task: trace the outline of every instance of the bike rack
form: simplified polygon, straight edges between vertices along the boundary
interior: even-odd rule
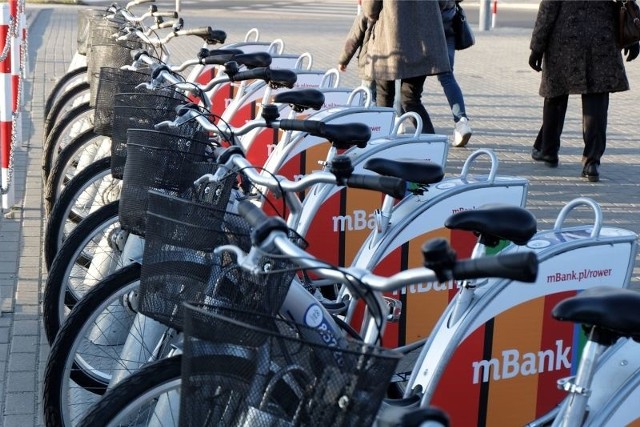
[[[573,200],[564,206],[558,215],[555,223],[553,229],[556,232],[560,232],[569,213],[574,209],[580,206],[587,206],[593,209],[595,218],[594,219],[594,225],[590,237],[595,239],[595,238],[599,237],[602,226],[602,210],[598,203],[589,198],[582,197]]]

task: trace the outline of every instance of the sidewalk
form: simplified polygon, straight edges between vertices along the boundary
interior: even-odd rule
[[[537,94],[540,77],[527,66],[529,30],[501,28],[487,33],[477,33],[477,45],[456,55],[456,74],[462,87],[475,134],[466,148],[450,150],[446,174],[458,175],[467,156],[478,148],[494,149],[500,161],[499,174],[523,176],[529,180],[528,206],[538,219],[540,229],[551,229],[562,206],[577,196],[591,197],[602,206],[604,223],[640,232],[640,154],[637,125],[631,113],[636,110],[638,90],[640,86],[640,60],[629,64],[627,69],[632,91],[611,96],[608,148],[601,169],[601,182],[592,184],[579,177],[582,136],[579,98],[572,98],[567,116],[559,168],[549,169],[530,160],[530,149],[540,124],[543,101]],[[0,426],[8,427],[42,425],[40,401],[42,378],[48,350],[41,323],[41,292],[46,276],[41,257],[43,218],[41,169],[43,115],[44,101],[56,78],[62,75],[71,60],[75,43],[77,6],[27,5],[31,19],[29,47],[30,75],[25,85],[24,141],[17,147],[15,161],[16,210],[0,218],[0,404]],[[286,52],[311,52],[314,59],[314,68],[329,68],[334,66],[350,24],[349,18],[326,23],[311,16],[298,19],[264,14],[239,14],[232,11],[220,11],[213,17],[184,9],[183,15],[189,26],[211,25],[228,31],[228,41],[241,39],[248,29],[255,26],[261,30],[261,39],[282,38],[287,43]],[[452,122],[446,101],[436,78],[429,78],[425,90],[424,100],[438,132],[450,134]],[[200,45],[180,41],[175,45],[176,61],[184,59]],[[579,212],[570,222],[589,224],[593,223],[593,213]],[[343,77],[342,86],[355,85],[358,79],[351,68]],[[640,263],[636,261],[633,286],[637,288]]]

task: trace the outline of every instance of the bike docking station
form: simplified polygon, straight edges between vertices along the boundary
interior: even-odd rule
[[[528,181],[521,177],[498,175],[499,161],[494,151],[482,149],[471,154],[464,163],[460,176],[447,178],[408,195],[380,217],[386,219],[369,232],[350,265],[367,269],[379,275],[391,275],[396,272],[424,265],[420,248],[425,242],[435,238],[446,238],[461,259],[470,256],[477,239],[473,233],[467,231],[449,230],[444,227],[445,221],[456,212],[475,210],[489,201],[505,205],[524,207],[527,199]],[[387,325],[383,339],[384,345],[392,348],[410,344],[426,338],[447,306],[457,293],[455,283],[426,283],[408,287],[404,290],[387,295],[390,299],[401,302],[402,310],[400,317]],[[479,173],[477,162],[480,157],[488,157],[491,163],[488,174]],[[361,315],[360,308],[352,304],[347,318],[357,325]]]
[[[285,116],[289,119],[304,120],[316,113],[308,111],[310,110],[322,111],[330,108],[359,107],[370,108],[372,104],[372,95],[370,90],[363,86],[352,88],[332,86],[325,86],[322,82],[320,87],[312,89],[294,89],[287,91],[281,91],[272,97],[270,104],[276,106],[280,118]],[[257,127],[241,137],[240,142],[245,151],[246,158],[254,165],[264,165],[278,145],[285,147],[291,142],[291,138],[294,131],[287,131],[270,127]],[[321,96],[323,105],[313,105],[313,107],[302,107],[315,103]],[[325,74],[325,79],[331,78],[332,71]],[[254,120],[265,121],[260,118]]]
[[[576,374],[578,357],[585,340],[580,325],[554,320],[550,312],[558,302],[589,288],[599,286],[627,287],[632,273],[637,249],[637,235],[629,230],[603,226],[600,207],[592,199],[578,198],[567,204],[560,212],[552,230],[539,232],[523,246],[509,244],[501,252],[535,251],[539,261],[537,281],[531,284],[502,279],[489,279],[470,283],[459,291],[460,283],[422,284],[399,296],[407,312],[398,324],[398,329],[389,329],[391,345],[400,345],[417,338],[410,330],[416,329],[429,334],[416,362],[419,367],[413,370],[406,389],[407,395],[416,390],[421,397],[421,406],[433,405],[446,410],[455,426],[498,425],[524,425],[554,411],[565,397],[565,391],[558,388],[558,381]],[[637,369],[640,363],[637,359],[638,344],[626,342],[614,347],[620,355],[613,354],[600,369],[604,388],[611,390],[608,381],[621,382],[620,376]],[[568,227],[564,222],[571,211],[582,206],[593,208],[595,219],[593,225]],[[618,397],[634,410],[637,417],[638,387],[632,392],[629,384],[619,387],[635,397],[629,401],[622,391]],[[411,295],[424,288],[418,315],[413,315]],[[389,271],[390,253],[377,268],[378,272],[397,271],[397,261]],[[425,319],[428,315],[440,318],[432,330]],[[454,297],[444,311],[435,300],[446,300]],[[480,200],[498,200],[493,197],[484,197]],[[622,421],[610,425],[629,425]],[[423,242],[427,236],[423,234],[418,241]],[[401,340],[393,340],[399,331]],[[408,255],[420,251],[408,250]],[[400,252],[394,258],[402,259]]]
[[[300,55],[291,55],[281,56],[280,60],[278,56],[272,56],[272,62],[269,68],[275,72],[279,70],[290,70],[296,73],[296,80],[291,88],[283,88],[273,89],[265,80],[260,80],[241,82],[239,90],[233,92],[233,98],[229,101],[225,98],[225,103],[221,105],[214,104],[214,113],[219,113],[222,122],[235,127],[243,126],[249,121],[260,117],[262,106],[270,103],[272,96],[279,92],[297,88],[314,88],[336,86],[339,78],[329,78],[329,76],[337,76],[337,70],[315,70],[311,69],[312,62],[310,54],[305,53]],[[304,69],[305,59],[308,63]],[[224,92],[224,88],[219,89]]]
[[[241,51],[246,54],[260,52],[265,52],[274,55],[281,55],[284,50],[284,41],[281,39],[276,39],[270,42],[259,41],[259,31],[256,27],[248,31],[242,42],[228,43],[219,48],[221,50],[227,50],[236,49]],[[198,69],[194,69],[190,75],[189,81],[193,81],[199,84],[205,85],[218,76],[219,72],[224,70],[224,66],[212,64],[207,64]],[[224,106],[228,104],[235,93],[233,89],[229,91],[232,85],[228,84],[225,91],[219,91],[218,87],[212,88],[210,93],[212,104],[221,103],[220,105]]]
[[[369,190],[331,185],[319,185],[312,188],[305,196],[299,224],[297,230],[309,243],[309,251],[318,257],[334,265],[348,266],[353,262],[358,252],[369,236],[381,227],[380,221],[391,213],[387,211],[392,208],[398,201],[381,193],[376,194]],[[443,135],[421,133],[422,125],[420,117],[414,113],[406,113],[395,120],[395,124],[388,135],[372,138],[364,148],[354,147],[344,150],[341,154],[349,159],[354,173],[361,174],[378,175],[367,168],[368,160],[380,158],[399,161],[419,158],[424,161],[445,167],[449,146],[447,137]],[[403,124],[413,118],[417,124],[415,132],[411,134],[403,134],[398,132]],[[333,166],[332,162],[328,159],[327,163]],[[392,220],[396,221],[395,211]]]
[[[331,163],[331,159],[337,154],[353,148],[351,147],[337,147],[325,138],[313,135],[305,131],[293,131],[283,143],[279,141],[275,146],[263,146],[268,157],[264,165],[264,169],[276,175],[281,175],[289,179],[294,179],[323,169]],[[334,125],[363,124],[369,128],[371,135],[369,140],[390,135],[397,119],[396,112],[392,107],[380,107],[373,105],[367,106],[351,106],[335,107],[322,110],[308,116],[306,120]],[[265,197],[269,200],[263,203],[265,211],[269,214],[285,215],[287,212],[276,212],[274,207],[281,205],[273,194],[269,192]],[[367,148],[362,146],[362,153],[367,153]]]

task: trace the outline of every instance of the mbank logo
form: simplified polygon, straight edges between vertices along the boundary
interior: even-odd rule
[[[563,369],[568,369],[572,366],[568,357],[572,347],[564,347],[564,342],[561,340],[556,340],[556,349],[551,349],[540,351],[536,353],[532,352],[522,354],[516,349],[511,349],[503,350],[500,358],[493,358],[489,360],[485,360],[477,361],[472,363],[473,373],[473,384],[484,382],[503,380],[513,378],[517,376],[527,376],[545,372],[555,371]]]
[[[376,222],[374,213],[369,214],[364,210],[354,210],[352,215],[336,216],[333,217],[333,232],[355,231],[367,229],[372,230],[376,228]]]

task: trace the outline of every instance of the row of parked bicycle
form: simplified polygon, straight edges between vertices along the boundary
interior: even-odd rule
[[[47,213],[44,254],[48,270],[43,306],[45,329],[51,348],[44,379],[44,420],[49,426],[154,425],[338,426],[499,425],[628,425],[640,419],[639,294],[628,288],[636,257],[636,233],[604,224],[601,208],[593,199],[577,198],[562,208],[552,229],[539,232],[534,216],[526,209],[527,179],[498,174],[498,159],[491,150],[472,151],[458,176],[445,176],[447,136],[421,134],[420,117],[373,105],[367,87],[341,88],[336,70],[312,70],[312,55],[285,53],[283,40],[264,42],[253,28],[242,41],[229,42],[223,30],[188,28],[175,12],[160,12],[153,5],[141,15],[133,11],[148,0],[125,5],[78,12],[78,49],[68,73],[60,79],[47,99],[43,168]],[[204,45],[182,64],[171,63],[172,38],[199,37]],[[568,218],[577,208],[593,211],[593,224],[569,227]],[[409,122],[416,127],[414,134],[400,131]]]

